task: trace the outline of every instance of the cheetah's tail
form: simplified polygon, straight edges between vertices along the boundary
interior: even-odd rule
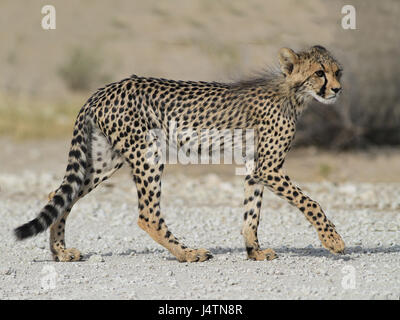
[[[18,227],[14,231],[17,240],[22,240],[36,235],[46,230],[54,222],[58,220],[72,202],[74,201],[82,187],[85,176],[87,156],[87,148],[91,125],[90,127],[89,121],[85,121],[85,116],[79,116],[75,124],[74,131],[74,136],[71,143],[71,147],[68,158],[68,165],[61,186],[55,192],[53,196],[40,212],[36,218]]]

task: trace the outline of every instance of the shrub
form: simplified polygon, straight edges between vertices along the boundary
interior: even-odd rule
[[[398,17],[400,13],[400,8],[395,0],[390,0],[382,2],[370,1],[356,2],[357,18],[357,30],[341,30],[336,36],[336,42],[332,46],[332,50],[344,67],[343,82],[344,93],[335,106],[314,104],[306,111],[300,122],[296,145],[313,145],[338,149],[357,148],[373,145],[400,145],[400,76],[400,67],[398,60],[400,53],[398,45]]]
[[[79,47],[72,50],[70,55],[66,62],[61,66],[59,70],[59,74],[66,84],[69,89],[73,91],[82,91],[86,90],[91,89],[95,82],[98,82],[98,78],[101,77],[101,73],[100,69],[101,63],[100,59],[93,51],[89,51]]]

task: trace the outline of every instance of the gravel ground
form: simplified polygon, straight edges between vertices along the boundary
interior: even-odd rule
[[[400,184],[392,183],[379,184],[355,183],[301,183],[304,190],[321,204],[346,242],[347,252],[342,256],[335,256],[323,249],[313,229],[297,210],[269,192],[265,192],[259,232],[260,243],[275,250],[280,257],[274,261],[247,261],[241,234],[243,189],[241,176],[227,180],[218,175],[208,174],[195,179],[184,174],[166,175],[163,181],[162,209],[171,231],[189,246],[209,248],[215,257],[211,261],[200,263],[180,263],[137,226],[137,195],[128,175],[120,174],[101,186],[75,205],[67,224],[66,237],[68,246],[79,248],[84,255],[84,261],[73,263],[52,263],[48,245],[48,232],[18,244],[12,237],[12,229],[34,217],[45,202],[47,193],[57,187],[61,176],[24,171],[17,173],[0,173],[0,213],[2,220],[0,227],[0,299],[400,299]]]

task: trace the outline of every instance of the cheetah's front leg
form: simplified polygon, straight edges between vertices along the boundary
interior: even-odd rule
[[[244,221],[243,226],[242,233],[244,237],[247,254],[249,259],[256,260],[271,260],[276,258],[277,256],[273,249],[269,249],[261,250],[259,244],[257,235],[257,231],[259,223],[260,211],[262,200],[264,185],[255,184],[251,179],[250,181],[250,176],[247,176],[245,182],[245,195],[244,204],[245,208]]]
[[[261,175],[255,174],[251,180],[254,179],[254,182],[261,182],[279,196],[287,200],[301,211],[309,222],[313,225],[317,232],[322,245],[331,252],[335,254],[344,252],[345,245],[340,235],[336,232],[334,224],[328,220],[319,204],[304,194],[300,188],[293,185],[288,176],[284,175],[281,169],[276,169]]]

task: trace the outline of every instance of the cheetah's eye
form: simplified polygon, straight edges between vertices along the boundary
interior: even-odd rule
[[[335,75],[338,79],[341,75],[342,71],[339,69],[335,72]]]
[[[320,70],[316,71],[315,74],[319,77],[323,77],[324,75],[324,71]]]

